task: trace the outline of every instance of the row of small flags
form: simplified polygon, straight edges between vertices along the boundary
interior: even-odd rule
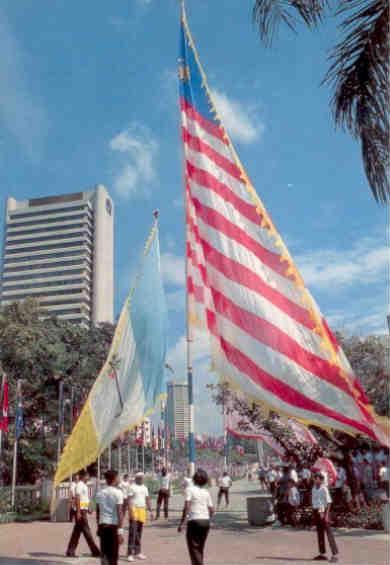
[[[0,397],[0,431],[5,434],[9,432],[9,385],[7,375],[3,373]],[[21,381],[18,381],[17,385],[15,403],[16,404],[15,411],[15,436],[18,441],[22,433],[24,425],[23,406],[22,394]]]

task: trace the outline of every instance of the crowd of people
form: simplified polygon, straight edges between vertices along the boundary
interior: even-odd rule
[[[334,506],[340,507],[344,506],[351,511],[357,511],[366,506],[375,498],[389,498],[389,465],[388,452],[380,448],[373,449],[363,448],[346,453],[343,459],[335,458],[325,460],[326,465],[316,464],[311,468],[310,467],[289,462],[278,462],[258,468],[258,476],[260,487],[264,490],[269,490],[277,502],[276,506],[279,520],[283,523],[295,524],[296,511],[300,506],[310,506],[311,491],[314,481],[315,471],[322,471],[325,486],[331,490]]]
[[[346,454],[343,461],[339,459],[327,460],[327,465],[319,469],[317,464],[311,468],[290,462],[274,462],[257,468],[257,474],[261,489],[271,493],[274,498],[277,516],[281,524],[297,525],[298,509],[308,507],[317,529],[319,552],[315,560],[326,560],[325,536],[327,538],[332,555],[331,562],[338,562],[338,550],[329,519],[331,505],[336,506],[343,505],[349,509],[357,511],[378,495],[389,496],[389,479],[388,453],[381,449],[371,450],[363,448]],[[125,474],[121,480],[116,471],[110,470],[105,473],[106,485],[98,490],[95,497],[98,528],[97,534],[100,540],[100,548],[95,542],[88,523],[88,515],[91,509],[88,485],[88,474],[83,470],[70,485],[70,518],[74,524],[66,555],[75,558],[80,535],[84,536],[93,556],[100,556],[102,565],[117,565],[120,545],[124,543],[124,525],[127,514],[128,523],[127,558],[129,562],[147,559],[142,550],[143,527],[147,520],[159,519],[162,511],[165,519],[169,518],[169,505],[172,488],[172,475],[165,467],[159,473],[155,516],[153,514],[151,497],[142,472],[137,472],[132,480]],[[211,479],[205,470],[199,468],[193,477],[185,476],[182,482],[184,504],[178,531],[182,532],[185,522],[187,547],[192,565],[202,565],[204,561],[204,550],[210,527],[210,521],[214,513],[214,505],[208,489]],[[218,488],[217,511],[223,502],[228,509],[230,501],[229,492],[232,485],[232,479],[226,471],[217,476],[216,484]],[[252,469],[248,474],[248,478],[254,478]]]

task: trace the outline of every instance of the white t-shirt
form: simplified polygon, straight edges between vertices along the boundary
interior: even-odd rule
[[[135,483],[129,487],[128,495],[131,500],[132,506],[139,508],[146,508],[146,498],[149,497],[149,493],[148,488],[144,485],[139,485]]]
[[[289,504],[296,507],[300,505],[300,495],[298,489],[294,486],[289,489],[288,498],[288,500]]]
[[[76,487],[78,483],[77,483],[73,481],[70,483],[69,496],[70,498],[74,498],[76,494]]]
[[[230,477],[228,476],[223,476],[221,477],[220,478],[218,482],[219,486],[219,487],[226,488],[230,488],[232,485],[232,481]]]
[[[344,487],[343,486],[346,481],[346,472],[344,468],[341,467],[337,469],[337,478],[335,483],[335,487],[338,488]]]
[[[303,480],[309,480],[311,477],[311,473],[310,469],[304,468],[303,468],[301,472],[301,476]]]
[[[187,488],[193,485],[192,479],[189,477],[184,477],[182,485],[185,491],[186,491]]]
[[[124,498],[122,490],[113,486],[107,486],[96,494],[96,502],[99,506],[100,515],[99,518],[99,524],[118,525],[118,516],[117,505],[122,506],[123,504]]]
[[[323,485],[318,488],[315,485],[312,489],[312,505],[313,509],[319,510],[320,512],[324,512],[327,506],[331,504],[332,500],[330,496],[328,488]]]
[[[160,479],[160,489],[169,490],[170,488],[170,475],[168,474],[164,476],[161,476]]]
[[[298,475],[296,470],[295,469],[291,469],[289,473],[289,479],[290,479],[295,482],[293,483],[298,483]]]
[[[75,496],[79,496],[80,502],[80,510],[88,510],[90,501],[89,497],[88,486],[83,481],[79,481],[76,485],[75,490]]]
[[[381,466],[379,470],[379,477],[380,481],[389,481],[389,467],[387,466]]]
[[[119,485],[119,489],[122,491],[124,499],[128,498],[129,494],[129,491],[132,485],[131,485],[129,481],[122,481]]]
[[[192,485],[187,488],[186,491],[185,501],[190,503],[190,509],[188,521],[195,520],[209,520],[210,517],[209,512],[209,508],[213,508],[213,504],[210,493],[207,489]]]
[[[271,469],[271,470],[268,471],[267,477],[269,482],[275,482],[277,478],[277,473],[276,471]]]

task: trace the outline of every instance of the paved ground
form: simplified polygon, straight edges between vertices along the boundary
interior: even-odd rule
[[[312,562],[312,558],[316,552],[316,541],[315,532],[274,527],[264,528],[250,528],[246,521],[245,496],[258,494],[255,485],[243,481],[234,485],[230,510],[218,513],[206,547],[206,564],[211,565],[299,565]],[[80,559],[71,559],[63,557],[71,529],[70,524],[36,522],[29,524],[12,524],[0,526],[0,565],[92,565],[100,562],[88,556],[87,548],[83,540],[79,548]],[[153,565],[185,565],[189,564],[184,534],[178,534],[176,530],[183,497],[174,496],[172,502],[172,512],[169,521],[162,520],[148,524],[144,534],[144,551],[148,556],[147,563]],[[341,565],[384,565],[388,563],[388,538],[385,534],[357,530],[349,531],[338,530],[336,534],[341,556],[340,561]],[[217,492],[213,488],[212,493],[214,498]],[[93,518],[90,523],[95,528]]]

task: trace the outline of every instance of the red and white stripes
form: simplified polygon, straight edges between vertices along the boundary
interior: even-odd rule
[[[357,386],[349,364],[327,326],[322,329],[327,332],[339,361],[336,365],[329,357],[310,310],[302,299],[302,291],[290,274],[289,267],[269,230],[261,226],[261,214],[252,200],[241,170],[236,161],[234,151],[218,123],[205,118],[187,101],[181,98],[182,136],[184,145],[187,200],[187,253],[188,275],[187,285],[191,315],[209,331],[215,369],[223,376],[232,380],[249,396],[291,416],[332,428],[376,436],[376,426],[361,388]]]

